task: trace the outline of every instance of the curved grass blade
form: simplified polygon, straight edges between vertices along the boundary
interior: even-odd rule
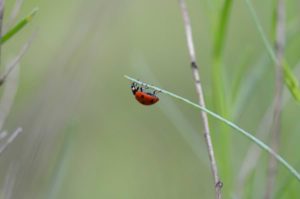
[[[187,99],[170,92],[154,86],[145,83],[137,80],[126,75],[124,77],[130,80],[139,84],[144,85],[148,87],[168,95],[191,105],[205,112],[215,118],[223,122],[227,125],[234,129],[256,144],[261,148],[266,151],[270,154],[280,163],[285,167],[286,167],[289,172],[300,182],[300,173],[297,172],[295,168],[294,168],[283,158],[278,154],[273,151],[270,147],[250,133],[246,131],[237,125],[224,118],[217,114],[203,107],[198,105]]]

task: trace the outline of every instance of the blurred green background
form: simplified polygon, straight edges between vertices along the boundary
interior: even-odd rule
[[[53,0],[49,1],[25,0],[17,17],[20,19],[38,5],[40,11],[31,23],[3,46],[1,51],[2,67],[14,57],[33,32],[37,29],[37,35],[32,45],[20,64],[19,88],[11,111],[4,127],[11,132],[19,126],[25,130],[9,147],[1,157],[1,198],[68,198],[77,199],[88,198],[123,199],[183,199],[214,198],[213,184],[198,110],[161,94],[159,103],[155,106],[145,107],[136,102],[130,90],[130,82],[123,77],[125,74],[176,93],[193,101],[197,101],[190,68],[181,14],[177,1],[99,0]],[[229,119],[256,135],[260,126],[264,126],[267,122],[263,118],[272,103],[274,92],[274,67],[268,56],[244,1],[234,1],[231,11],[224,52],[223,64],[225,95],[229,109]],[[196,51],[202,78],[207,106],[217,112],[212,103],[213,90],[211,80],[212,51],[215,27],[223,1],[219,0],[188,0],[187,2],[192,22]],[[237,178],[242,167],[242,163],[251,143],[243,137],[229,129],[222,135],[219,122],[211,118],[210,122],[221,178],[224,184],[224,198],[238,198]],[[280,154],[287,160],[300,171],[299,142],[299,104],[292,99],[289,93],[285,92],[283,96],[287,99],[284,108]],[[299,0],[286,1],[287,40],[286,57],[293,69],[297,70],[300,48],[300,35]],[[263,198],[266,172],[268,156],[263,152],[254,171],[247,180],[241,198]],[[275,190],[277,198],[300,198],[299,183],[280,165]],[[274,0],[259,1],[253,2],[266,34],[271,35]],[[8,20],[14,5],[14,1],[6,1],[4,23]],[[230,138],[230,150],[223,145],[222,139],[225,135]],[[263,140],[268,143],[268,135]]]

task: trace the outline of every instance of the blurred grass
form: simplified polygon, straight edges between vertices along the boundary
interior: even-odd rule
[[[44,198],[49,192],[51,180],[55,172],[58,159],[71,121],[76,121],[76,135],[65,174],[57,198],[144,198],[179,198],[212,198],[213,192],[211,177],[207,165],[206,151],[195,153],[191,146],[182,136],[180,128],[174,124],[174,119],[167,114],[172,114],[172,110],[165,110],[159,106],[143,107],[136,103],[130,91],[128,82],[123,79],[123,74],[136,74],[142,81],[153,82],[142,64],[137,71],[133,66],[136,52],[142,56],[161,86],[177,92],[191,99],[196,99],[189,69],[181,18],[177,2],[151,1],[108,1],[82,0],[46,1],[26,0],[23,5],[19,19],[36,6],[40,8],[39,13],[31,24],[14,37],[13,41],[6,43],[2,51],[4,62],[16,53],[36,26],[40,30],[36,40],[22,62],[20,85],[15,104],[4,128],[11,129],[21,125],[24,129],[24,133],[4,156],[0,174],[3,180],[10,162],[15,161],[19,165],[13,190],[13,198]],[[272,100],[273,86],[273,69],[269,60],[262,61],[261,65],[267,69],[259,78],[254,73],[252,81],[247,80],[249,73],[265,52],[264,48],[243,2],[235,1],[231,10],[231,25],[228,30],[226,45],[224,49],[225,81],[229,82],[241,77],[237,83],[242,89],[248,82],[255,85],[246,96],[246,103],[238,107],[232,104],[229,111],[238,113],[235,119],[239,125],[251,132],[256,132],[256,128]],[[211,68],[213,13],[217,14],[222,1],[187,1],[191,15],[196,46],[208,107],[212,106]],[[290,101],[284,111],[283,137],[288,140],[283,143],[281,154],[295,166],[299,159],[295,151],[299,137],[297,124],[298,104]],[[295,1],[287,1],[288,25],[290,22],[295,37],[287,43],[286,57],[293,67],[298,59],[299,33],[299,3]],[[257,166],[253,179],[248,181],[246,185],[249,191],[246,198],[261,198],[266,156],[262,156]],[[272,13],[270,7],[272,0],[253,1],[261,23],[265,30],[270,30]],[[234,137],[234,160],[229,163],[233,170],[237,171],[250,143],[242,138]],[[198,119],[198,113],[184,106],[175,104],[182,115],[201,137],[201,125]],[[300,197],[300,192],[295,185],[284,189],[283,198]],[[6,19],[14,1],[7,1],[4,20]],[[284,169],[280,169],[280,179],[289,175]],[[241,66],[240,61],[244,56],[248,60]],[[232,93],[231,88],[226,87],[225,94]],[[239,88],[235,94],[239,98],[242,94]],[[178,126],[184,126],[183,122],[175,120]],[[211,126],[214,130],[216,120],[212,120]],[[161,102],[169,101],[162,95]],[[278,187],[283,182],[278,181]],[[295,142],[289,143],[290,138]],[[235,177],[235,173],[228,174]]]
[[[259,19],[252,4],[250,0],[245,0],[249,9],[255,24],[266,49],[274,64],[275,65],[279,61],[276,56],[271,44],[268,40],[266,35],[259,21]],[[288,63],[285,59],[283,59],[283,63],[284,73],[283,73],[285,85],[287,86],[295,100],[300,101],[300,91],[299,84],[297,79],[294,75],[291,70],[291,68]],[[275,17],[273,17],[272,23],[273,27],[272,35],[274,41],[275,35],[275,30],[274,26],[275,22]],[[274,16],[274,12],[273,15]]]
[[[225,91],[227,86],[224,80],[224,72],[225,70],[223,56],[227,37],[228,29],[228,24],[230,24],[230,15],[233,2],[232,0],[225,0],[219,12],[220,13],[216,23],[217,23],[214,33],[215,37],[214,36],[212,58],[212,91],[213,106],[214,110],[222,116],[226,118],[230,118],[229,107],[229,103],[231,94],[225,95]],[[217,147],[217,151],[219,162],[221,176],[222,182],[228,185],[228,189],[224,189],[223,193],[224,197],[228,197],[232,188],[233,179],[231,174],[232,172],[232,167],[230,163],[232,159],[232,135],[228,134],[229,129],[226,125],[222,124],[217,127],[216,126],[213,138],[218,137],[217,141],[214,145],[219,145],[223,147]]]
[[[2,45],[11,38],[17,33],[31,21],[36,13],[38,12],[38,8],[34,8],[26,17],[20,20],[17,24],[1,37],[0,42],[1,46]]]

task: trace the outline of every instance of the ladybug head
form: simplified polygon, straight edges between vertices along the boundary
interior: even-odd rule
[[[131,89],[134,96],[136,93],[139,89],[139,88],[135,82],[134,81],[131,85]]]

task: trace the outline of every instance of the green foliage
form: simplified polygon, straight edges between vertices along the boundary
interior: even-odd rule
[[[231,9],[233,2],[232,0],[225,0],[222,6],[218,20],[216,29],[214,33],[215,35],[214,40],[212,60],[213,60],[212,69],[213,103],[213,110],[217,111],[217,112],[224,117],[229,117],[228,97],[227,99],[226,96],[224,81],[224,70],[223,53],[225,45],[226,38]],[[221,138],[213,140],[219,140],[219,145],[221,141],[223,143],[222,147],[218,147],[216,150],[216,155],[220,161],[218,161],[220,166],[220,171],[223,175],[223,178],[226,178],[228,187],[231,187],[232,183],[232,176],[230,175],[231,171],[230,161],[226,161],[231,159],[232,155],[232,139],[231,135],[225,135],[228,130],[222,123],[216,131],[223,132],[218,136]],[[224,191],[225,195],[229,195],[228,189]]]
[[[39,10],[37,7],[33,9],[27,16],[22,19],[12,28],[5,34],[3,36],[0,40],[0,44],[2,45],[8,41],[10,39],[17,33],[24,28],[27,24],[31,22],[33,18],[38,11]]]
[[[250,0],[245,0],[249,9],[257,29],[262,39],[264,45],[270,57],[274,64],[277,64],[278,61],[275,54],[273,49],[272,46],[268,40],[264,31],[259,21],[258,17],[254,8]],[[285,60],[283,64],[284,68],[284,74],[285,84],[288,88],[294,99],[300,102],[300,89],[298,86],[298,81],[292,71],[290,67]],[[274,21],[276,17],[274,15],[273,17],[273,24],[275,23]],[[273,26],[273,31],[275,31],[274,24]]]
[[[285,84],[288,88],[290,92],[294,98],[295,99],[299,102],[300,102],[300,92],[299,83],[293,72],[292,72],[290,67],[286,60],[284,60],[283,63],[284,80]]]
[[[61,199],[102,198],[183,199],[213,198],[213,185],[199,115],[200,110],[161,93],[159,103],[149,107],[142,106],[136,102],[130,90],[130,84],[120,77],[128,72],[139,78],[176,92],[192,101],[197,101],[190,72],[181,17],[177,1],[134,1],[55,0],[51,1],[25,1],[18,16],[27,16],[26,10],[39,6],[39,31],[32,47],[21,62],[21,77],[15,105],[5,126],[9,129],[19,126],[24,127],[24,132],[8,150],[2,162],[1,183],[10,185],[9,176],[15,181],[11,198],[54,198]],[[224,14],[226,0],[187,1],[191,19],[198,63],[207,107],[214,112],[246,130],[268,145],[268,137],[258,132],[269,132],[269,122],[272,118],[273,65],[254,24],[243,1],[231,1],[230,9]],[[245,135],[241,136],[227,124],[210,116],[210,126],[219,169],[221,179],[224,183],[223,192],[229,198],[262,198],[268,153],[261,154],[258,159],[241,164],[251,145],[260,152],[255,141]],[[282,124],[282,147],[279,154],[299,171],[297,149],[300,137],[297,119],[300,112],[297,104],[292,102],[290,92],[285,85],[284,98],[285,102]],[[298,85],[293,73],[297,74],[298,48],[300,35],[298,1],[287,1],[287,34],[286,59],[291,65],[289,84],[297,90]],[[300,198],[298,179],[279,164],[279,173],[275,193],[277,199]],[[26,25],[6,42],[2,52],[2,64],[19,50],[34,26]],[[271,31],[272,1],[253,1],[260,23],[267,34]],[[253,163],[255,167],[245,180],[241,197],[235,197],[240,189],[234,186],[241,171]],[[223,79],[212,79],[214,59],[214,48],[222,49],[217,63]],[[226,109],[223,116],[219,108],[214,107],[215,101],[223,102]],[[6,1],[5,10],[7,17],[13,6],[14,1]],[[213,88],[212,81],[218,81],[223,90],[223,95]],[[220,44],[215,44],[217,31],[222,30],[219,37]],[[20,165],[15,169],[6,169],[16,162]],[[268,41],[273,49],[272,35]],[[76,121],[74,125],[70,128],[70,121]],[[224,21],[221,29],[219,19]],[[209,3],[212,9],[206,9]],[[227,181],[232,177],[233,183]]]

